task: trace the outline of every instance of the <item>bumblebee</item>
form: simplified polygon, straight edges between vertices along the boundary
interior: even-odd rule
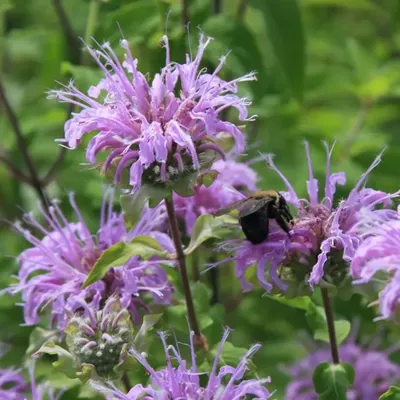
[[[269,219],[275,219],[280,228],[287,233],[290,232],[293,219],[285,199],[279,192],[270,190],[258,191],[253,193],[247,198],[238,201],[216,212],[213,216],[218,216],[229,213],[230,211],[239,210],[239,222],[246,237],[252,244],[260,244],[268,238],[269,230]]]

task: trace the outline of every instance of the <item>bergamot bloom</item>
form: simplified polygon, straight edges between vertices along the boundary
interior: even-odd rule
[[[399,210],[389,213],[382,210],[374,213],[366,211],[360,229],[360,233],[364,239],[358,248],[352,261],[351,268],[351,272],[354,279],[354,284],[365,284],[373,281],[381,290],[379,296],[379,307],[381,316],[376,319],[396,318],[400,296],[400,217]]]
[[[108,400],[132,400],[140,398],[151,400],[176,400],[180,399],[205,400],[237,400],[249,397],[256,399],[268,399],[273,395],[266,389],[265,384],[270,382],[270,379],[244,379],[244,375],[248,369],[248,364],[252,355],[262,346],[258,345],[253,345],[243,357],[237,366],[225,366],[218,368],[223,347],[229,334],[229,330],[225,330],[223,337],[210,371],[206,373],[199,371],[193,342],[194,332],[190,336],[191,359],[189,363],[181,357],[179,349],[167,344],[165,334],[160,335],[164,348],[167,364],[165,369],[155,370],[150,366],[143,354],[133,350],[133,354],[136,358],[145,368],[150,377],[150,384],[144,387],[140,384],[135,385],[126,395],[110,383],[107,387],[96,383],[92,384],[96,389],[105,394]],[[202,385],[200,379],[204,375],[208,376],[207,384]]]
[[[336,202],[334,197],[337,185],[344,185],[346,181],[345,172],[331,172],[331,160],[333,148],[325,144],[326,154],[326,169],[323,196],[319,196],[319,182],[314,176],[308,142],[305,146],[309,174],[306,184],[308,199],[299,198],[289,181],[276,166],[271,156],[266,157],[269,167],[280,176],[287,190],[281,193],[295,211],[292,230],[288,235],[272,220],[270,225],[268,238],[261,244],[255,245],[244,239],[229,240],[222,243],[218,249],[231,253],[229,257],[214,265],[220,265],[234,260],[236,274],[244,290],[249,291],[254,287],[245,277],[246,270],[256,263],[257,269],[257,278],[262,287],[269,292],[276,286],[283,291],[287,290],[289,281],[296,282],[296,290],[304,286],[312,288],[320,283],[322,278],[332,284],[340,284],[349,273],[349,264],[363,239],[359,232],[360,210],[375,211],[377,206],[390,207],[390,198],[398,194],[389,194],[365,187],[368,175],[381,161],[380,153],[351,190],[347,198]],[[378,211],[390,213],[391,210]]]
[[[104,279],[96,282],[83,289],[82,285],[96,262],[105,250],[120,241],[131,241],[135,236],[148,235],[155,239],[170,253],[173,249],[173,245],[168,235],[158,230],[166,221],[166,209],[162,204],[153,209],[145,207],[138,222],[130,231],[126,230],[122,215],[112,210],[112,192],[106,192],[101,209],[98,232],[91,233],[74,199],[73,193],[69,195],[70,204],[76,216],[76,221],[68,221],[55,200],[49,208],[49,215],[41,211],[45,224],[41,224],[32,213],[24,215],[24,222],[30,229],[18,221],[13,227],[33,246],[21,253],[18,259],[19,265],[18,282],[9,289],[12,294],[21,293],[25,325],[34,325],[40,321],[40,312],[45,308],[50,309],[51,325],[63,330],[68,322],[68,314],[79,308],[82,301],[92,303],[94,307],[98,302],[114,294],[118,295],[122,305],[128,309],[135,322],[139,323],[141,312],[148,310],[141,294],[150,296],[155,303],[169,304],[173,290],[159,259],[153,258],[146,261],[134,256],[124,264],[109,270]]]
[[[65,123],[65,144],[73,150],[80,145],[85,134],[95,131],[96,133],[90,140],[87,148],[86,157],[89,163],[95,163],[98,153],[103,150],[108,154],[102,168],[107,171],[112,164],[116,167],[114,177],[116,183],[120,182],[123,171],[129,170],[128,177],[129,185],[135,190],[145,183],[172,186],[183,177],[209,167],[208,160],[218,154],[224,159],[224,152],[216,141],[227,136],[233,137],[237,153],[244,151],[245,141],[241,128],[224,119],[224,111],[232,107],[238,110],[239,121],[251,121],[255,117],[248,117],[247,108],[251,102],[246,98],[239,97],[237,93],[237,83],[254,80],[256,74],[252,73],[226,82],[218,76],[227,58],[222,57],[215,70],[210,72],[200,66],[204,52],[212,39],[201,35],[197,55],[193,60],[188,54],[184,63],[171,61],[168,37],[163,35],[162,41],[166,50],[166,64],[150,83],[148,77],[138,70],[138,60],[134,59],[127,40],[121,40],[121,46],[125,51],[123,63],[119,60],[109,43],[105,43],[96,50],[87,46],[87,50],[104,73],[104,77],[97,86],[91,87],[86,95],[71,83],[63,89],[50,91],[49,97],[73,104],[82,110]]]

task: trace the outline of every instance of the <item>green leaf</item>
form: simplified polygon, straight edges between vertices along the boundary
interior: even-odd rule
[[[224,365],[238,365],[241,360],[248,350],[248,348],[237,347],[230,342],[225,342],[224,346],[223,346],[220,359],[220,363]],[[215,357],[219,348],[220,344],[218,344],[211,350],[211,354]]]
[[[349,321],[343,320],[339,320],[334,322],[336,335],[336,339],[338,344],[342,343],[347,337],[350,332],[351,328],[351,325]],[[329,335],[328,330],[326,326],[322,329],[317,329],[314,333],[314,339],[319,340],[321,340],[329,343]]]
[[[125,223],[128,229],[133,228],[139,220],[141,216],[142,211],[144,207],[147,202],[149,203],[149,207],[153,208],[157,206],[163,199],[167,197],[169,193],[168,189],[156,186],[145,184],[140,187],[134,194],[130,195],[120,195],[120,202]]]
[[[391,386],[388,391],[383,394],[379,397],[379,400],[400,400],[400,387],[396,386]]]
[[[204,312],[208,312],[211,306],[210,305],[210,291],[206,284],[200,282],[196,282],[191,286],[192,298],[193,296],[196,312],[200,313]]]
[[[120,266],[122,265],[134,256],[139,256],[145,260],[153,256],[157,256],[167,258],[169,255],[154,238],[147,236],[137,236],[129,243],[119,242],[104,251],[91,270],[82,287],[85,288],[91,284],[103,278],[110,268]]]
[[[305,39],[300,11],[296,0],[252,0],[248,3],[261,11],[267,26],[268,36],[275,54],[279,62],[282,71],[295,98],[301,103],[303,99],[306,57],[305,54]]]
[[[162,314],[150,314],[145,316],[144,315],[142,324],[140,328],[135,337],[134,342],[135,348],[139,350],[143,347],[145,340],[145,338],[147,334],[160,319],[162,316]]]
[[[60,346],[55,344],[53,341],[48,341],[42,345],[38,351],[32,356],[35,357],[41,354],[45,354],[54,355],[58,356],[58,361],[53,362],[53,366],[58,370],[62,372],[70,378],[76,378],[77,376],[76,368],[74,360],[72,355],[66,350]]]
[[[347,388],[353,384],[355,373],[353,367],[347,363],[343,363],[335,365],[332,365],[327,362],[322,362],[316,368],[313,375],[313,381],[315,389],[318,394],[319,400],[347,400]]]
[[[53,338],[55,340],[58,334],[58,331],[54,330],[47,330],[40,327],[35,327],[31,334],[30,333],[29,341],[29,345],[26,351],[26,356],[30,356],[35,353],[47,342]]]
[[[310,303],[313,303],[312,302],[311,298],[306,296],[298,297],[291,299],[289,299],[280,295],[267,295],[267,297],[282,304],[286,305],[293,308],[301,309],[307,311],[310,307]]]
[[[209,239],[214,238],[222,238],[225,234],[229,232],[227,225],[229,223],[234,223],[237,221],[235,219],[227,215],[216,217],[209,214],[204,214],[197,218],[193,230],[191,238],[189,245],[185,250],[186,255],[190,254],[200,245]]]
[[[352,1],[344,0],[303,0],[306,6],[334,6],[347,8],[358,9],[368,10],[372,10],[376,8],[375,4],[368,0],[350,0]]]
[[[323,307],[317,306],[311,302],[308,310],[306,314],[307,320],[308,323],[313,332],[313,336],[315,340],[321,340],[325,341],[329,343],[329,334],[326,319],[325,312]],[[350,332],[351,325],[348,321],[344,320],[335,320],[334,323],[335,327],[336,337],[338,344],[342,343],[346,338]]]

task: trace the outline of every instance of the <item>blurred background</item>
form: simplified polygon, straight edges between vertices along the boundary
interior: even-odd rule
[[[231,51],[221,75],[225,80],[255,70],[259,80],[242,86],[240,90],[254,101],[250,112],[258,115],[257,121],[248,125],[248,158],[257,157],[258,151],[276,154],[275,162],[301,193],[305,193],[306,165],[303,141],[309,140],[317,176],[324,177],[325,155],[322,141],[337,142],[333,156],[333,171],[346,171],[348,181],[338,194],[344,197],[379,152],[387,146],[381,165],[370,175],[369,186],[387,191],[396,191],[399,186],[400,135],[400,0],[205,0],[0,0],[0,73],[2,97],[0,101],[0,288],[6,288],[16,270],[15,256],[26,246],[25,241],[12,232],[8,223],[19,218],[22,210],[27,211],[37,208],[41,191],[65,204],[68,192],[73,191],[84,215],[93,226],[97,225],[102,189],[98,173],[86,167],[83,147],[73,152],[63,150],[54,140],[63,137],[63,125],[71,110],[68,106],[46,98],[46,92],[73,78],[82,91],[97,82],[101,74],[83,49],[81,38],[92,45],[91,36],[101,43],[108,40],[116,50],[123,35],[130,43],[133,55],[139,59],[139,69],[152,77],[165,63],[165,52],[160,46],[160,37],[168,32],[173,60],[182,61],[190,48],[195,52],[200,31],[215,38],[205,53],[206,66],[213,69],[221,56]],[[236,327],[232,340],[244,348],[257,341],[265,344],[255,360],[260,376],[271,375],[279,399],[288,378],[280,369],[281,364],[288,363],[305,353],[295,337],[298,332],[307,329],[303,310],[292,309],[261,296],[262,291],[255,291],[244,299],[224,320]],[[0,341],[12,342],[13,350],[0,363],[19,365],[28,343],[31,328],[21,327],[22,311],[14,306],[17,299],[3,296],[0,301]],[[360,298],[354,295],[350,302],[336,302],[337,311],[348,319],[361,316],[363,333],[373,332],[378,327],[371,322],[375,311],[366,308]],[[281,181],[259,161],[252,166],[260,173],[260,188],[283,189]],[[51,379],[62,385],[63,377],[52,373]],[[49,377],[49,369],[44,366],[37,373]],[[10,114],[17,118],[10,123]]]

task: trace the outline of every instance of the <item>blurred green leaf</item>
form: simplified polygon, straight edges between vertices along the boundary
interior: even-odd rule
[[[168,194],[168,190],[161,187],[144,184],[133,194],[125,195],[120,195],[120,202],[125,223],[128,229],[133,228],[139,220],[141,216],[142,211],[147,202],[148,202],[150,208],[156,207],[162,200],[166,198]]]
[[[353,384],[355,373],[353,367],[347,363],[343,363],[332,365],[327,362],[321,362],[315,370],[313,376],[313,381],[319,400],[347,400],[347,388]]]
[[[366,0],[350,0],[352,1],[344,0],[304,0],[305,6],[335,6],[340,7],[357,9],[366,10],[372,10],[377,7],[372,1]]]
[[[388,391],[383,394],[379,397],[379,400],[400,400],[400,387],[395,386],[391,386]]]
[[[90,271],[88,276],[83,285],[84,288],[101,279],[105,276],[108,270],[113,267],[121,266],[134,256],[139,256],[145,260],[153,256],[166,257],[169,255],[156,240],[149,236],[141,236],[138,236],[128,243],[123,242],[119,242],[104,251]]]
[[[87,91],[88,88],[93,85],[97,85],[101,79],[104,79],[104,75],[103,71],[99,68],[94,68],[86,66],[81,66],[75,65],[65,61],[61,63],[61,73],[64,75],[71,75],[74,79],[76,87],[83,92]]]
[[[342,343],[347,337],[350,332],[351,328],[351,323],[345,320],[339,320],[334,322],[336,335],[336,339],[338,344]],[[314,339],[317,340],[321,340],[329,343],[329,334],[327,329],[326,327],[322,329],[317,329],[314,333]]]
[[[304,94],[305,66],[306,66],[305,43],[301,14],[296,0],[250,0],[248,4],[262,11],[266,23],[270,41],[283,73],[295,98],[300,102],[302,102]]]
[[[148,314],[143,317],[143,321],[138,331],[135,336],[134,343],[135,348],[139,351],[141,351],[141,350],[144,345],[146,336],[150,330],[155,326],[162,316],[162,314]]]
[[[228,232],[227,224],[235,222],[235,219],[229,216],[223,215],[225,216],[215,217],[209,214],[205,214],[198,217],[195,223],[189,245],[185,250],[185,254],[188,255],[192,253],[199,246],[206,241],[212,238],[221,238]]]
[[[71,354],[66,350],[60,346],[55,344],[53,341],[49,341],[44,343],[40,348],[33,356],[38,356],[42,354],[56,355],[58,357],[57,361],[53,362],[53,366],[58,370],[62,372],[70,378],[76,378],[77,376],[75,363],[73,358]]]
[[[267,84],[264,80],[264,73],[265,67],[263,63],[263,57],[257,43],[256,39],[250,29],[244,24],[238,22],[228,15],[210,16],[206,21],[203,28],[206,33],[216,39],[216,43],[211,46],[210,51],[217,46],[218,50],[223,53],[227,53],[227,51],[232,50],[228,58],[235,58],[236,64],[241,67],[237,72],[238,75],[254,71],[258,72],[258,82],[251,85],[253,92],[258,93],[264,93]]]
[[[54,330],[47,330],[40,327],[35,327],[30,335],[29,340],[29,346],[26,351],[26,356],[30,356],[39,350],[44,344],[50,340],[56,340],[58,335],[58,331]]]

